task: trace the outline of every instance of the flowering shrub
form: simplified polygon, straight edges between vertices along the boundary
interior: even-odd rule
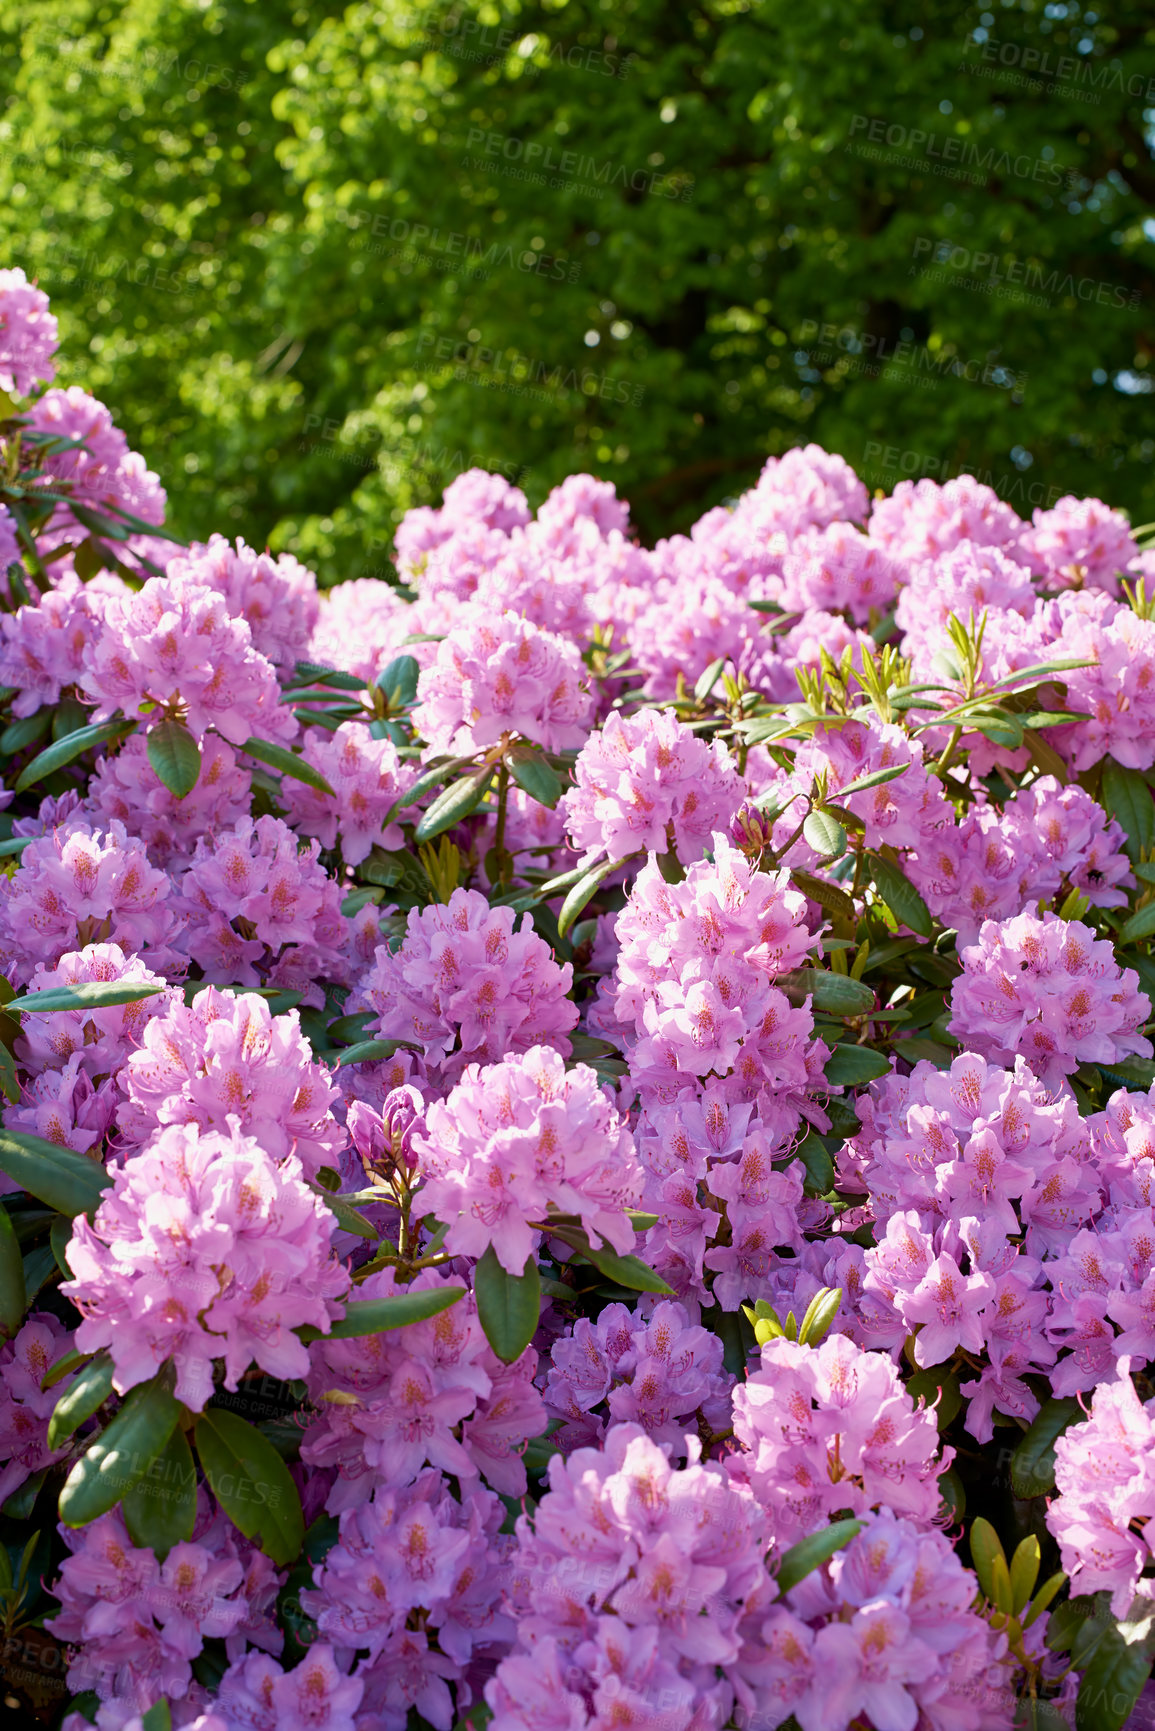
[[[538,507],[501,477],[472,470],[397,526],[399,586],[359,579],[323,596],[300,561],[220,536],[180,549],[163,530],[164,491],[99,402],[51,383],[56,321],[17,268],[0,274],[0,609],[0,1500],[4,1686],[23,1705],[29,1666],[51,1663],[66,1731],[485,1731],[774,1731],[1122,1730],[1150,1674],[1155,1373],[1155,635],[1139,533],[1102,501],[1066,499],[1028,524],[973,477],[903,484],[874,502],[844,459],[810,446],[774,457],[743,497],[647,550],[609,482],[574,475]]]

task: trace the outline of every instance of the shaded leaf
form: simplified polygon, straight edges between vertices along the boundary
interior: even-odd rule
[[[485,1335],[497,1357],[507,1364],[515,1362],[529,1344],[538,1326],[541,1304],[540,1274],[533,1256],[528,1257],[522,1276],[514,1276],[504,1269],[491,1244],[475,1267],[474,1288],[479,1318]]]
[[[91,748],[123,737],[134,730],[137,724],[134,720],[119,719],[86,726],[47,747],[24,768],[14,785],[17,793],[24,791],[57,770],[66,766]]]
[[[932,918],[923,897],[898,866],[876,854],[869,854],[868,858],[872,878],[878,893],[897,921],[924,938],[930,938],[933,930]]]
[[[511,747],[505,754],[504,761],[512,778],[521,789],[540,804],[552,808],[556,806],[565,788],[562,780],[546,760],[542,752],[527,746]]]
[[[888,1074],[890,1070],[890,1063],[882,1054],[870,1048],[838,1042],[834,1047],[825,1067],[826,1080],[833,1086],[862,1084]]]
[[[164,1449],[122,1499],[122,1512],[129,1535],[136,1547],[153,1550],[162,1562],[174,1545],[192,1538],[197,1510],[197,1475],[194,1460],[184,1431],[177,1424]]]
[[[47,1433],[48,1446],[54,1450],[60,1448],[75,1431],[102,1406],[112,1393],[113,1364],[108,1353],[101,1353],[87,1362],[59,1398],[49,1421]]]
[[[244,1419],[226,1410],[210,1407],[196,1420],[195,1433],[197,1451],[211,1490],[234,1525],[279,1566],[289,1565],[300,1552],[305,1530],[299,1495],[288,1468],[270,1441]]]
[[[7,1210],[0,1205],[0,1329],[6,1337],[12,1338],[22,1326],[27,1301],[23,1261],[20,1245]]]
[[[60,1213],[73,1217],[97,1208],[104,1192],[112,1182],[111,1176],[102,1166],[80,1154],[38,1137],[0,1128],[0,1169],[32,1195]]]
[[[1011,1481],[1015,1496],[1023,1499],[1049,1494],[1055,1487],[1055,1465],[1054,1444],[1070,1426],[1085,1419],[1086,1415],[1078,1401],[1072,1397],[1047,1399],[1011,1456]]]
[[[1128,1642],[1119,1627],[1112,1623],[1100,1637],[1083,1672],[1076,1700],[1076,1731],[1120,1731],[1128,1723],[1139,1697],[1151,1675],[1152,1661],[1143,1644]]]
[[[472,814],[483,801],[493,778],[493,767],[487,766],[454,782],[442,791],[423,814],[414,832],[415,840],[420,844],[434,839]]]
[[[855,906],[853,900],[841,889],[811,874],[791,867],[790,874],[793,884],[813,901],[837,916],[851,920],[855,919]]]
[[[560,1239],[583,1256],[604,1276],[631,1290],[659,1293],[672,1296],[673,1292],[666,1282],[638,1258],[632,1255],[620,1256],[607,1247],[594,1247],[583,1229],[569,1226],[556,1226],[547,1220],[544,1227],[550,1235]]]
[[[123,1406],[75,1464],[61,1493],[59,1511],[65,1526],[82,1527],[114,1507],[164,1450],[181,1414],[181,1406],[161,1380],[163,1373],[130,1391]]]
[[[1141,849],[1149,852],[1155,840],[1155,804],[1150,787],[1138,771],[1121,765],[1109,758],[1104,761],[1100,789],[1100,801],[1109,814],[1118,820],[1126,835],[1126,851],[1133,858],[1138,858]]]
[[[187,727],[167,716],[150,729],[146,736],[146,748],[150,764],[162,784],[178,799],[183,799],[195,788],[201,772],[201,753],[199,745]]]

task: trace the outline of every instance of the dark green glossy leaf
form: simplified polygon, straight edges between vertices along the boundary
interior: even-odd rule
[[[464,1296],[465,1289],[462,1285],[429,1290],[403,1291],[384,1297],[368,1300],[353,1300],[347,1304],[345,1316],[334,1324],[327,1339],[348,1339],[396,1329],[432,1318],[454,1305]],[[299,1332],[304,1340],[320,1339],[319,1331],[303,1327]]]
[[[1112,1624],[1103,1633],[1096,1644],[1080,1680],[1076,1702],[1076,1731],[1123,1731],[1152,1672],[1152,1658],[1143,1643],[1127,1641],[1118,1626]]]
[[[1155,803],[1150,786],[1137,770],[1125,767],[1108,758],[1104,761],[1100,789],[1100,800],[1105,809],[1119,821],[1126,835],[1126,849],[1131,858],[1137,858],[1141,849],[1149,852],[1155,842]]]
[[[62,1393],[50,1418],[47,1433],[48,1447],[59,1449],[82,1423],[92,1416],[112,1393],[113,1365],[108,1353],[101,1353],[83,1365],[67,1388]]]
[[[420,844],[434,839],[472,814],[483,801],[493,778],[492,767],[485,767],[454,782],[442,791],[427,809],[415,829],[415,840]]]
[[[624,862],[616,861],[605,861],[589,870],[575,883],[566,896],[558,916],[558,929],[560,937],[564,937],[593,897],[602,882]]]
[[[103,1192],[111,1185],[111,1177],[101,1165],[80,1154],[38,1137],[0,1128],[0,1170],[35,1197],[60,1213],[73,1217],[90,1211],[99,1205]]]
[[[916,888],[896,865],[876,854],[869,854],[868,858],[872,878],[878,893],[897,921],[924,938],[929,938],[933,930],[932,918],[924,900]]]
[[[180,1417],[181,1406],[158,1376],[130,1391],[122,1407],[73,1467],[60,1496],[60,1515],[65,1526],[82,1527],[113,1508],[162,1453]]]
[[[564,783],[539,750],[526,746],[517,746],[509,749],[505,754],[504,761],[512,778],[521,789],[540,804],[550,808],[555,807],[562,796]]]
[[[376,685],[384,693],[390,709],[394,711],[410,708],[416,701],[420,666],[415,657],[404,655],[390,661],[377,677]]]
[[[164,984],[118,981],[90,981],[49,989],[11,1000],[5,1007],[8,1013],[21,1014],[49,1013],[120,1005],[141,1001],[165,991]]]
[[[848,1544],[862,1530],[863,1522],[853,1518],[839,1521],[805,1538],[784,1553],[775,1576],[781,1593],[789,1591]]]
[[[239,749],[282,775],[298,780],[331,797],[336,797],[335,791],[325,777],[304,759],[287,748],[275,743],[250,736]]]
[[[146,736],[147,755],[152,768],[163,785],[178,799],[184,799],[196,787],[201,771],[201,749],[187,727],[167,716],[150,729]]]
[[[821,878],[792,867],[790,873],[793,884],[807,896],[831,913],[844,919],[854,920],[855,906],[853,901],[843,890]]]
[[[301,1549],[305,1530],[299,1495],[287,1466],[271,1443],[247,1421],[226,1410],[210,1407],[196,1420],[195,1432],[197,1451],[209,1485],[230,1520],[280,1567],[292,1563]]]
[[[195,1526],[197,1507],[197,1476],[194,1460],[184,1432],[178,1424],[173,1430],[167,1445],[125,1495],[122,1502],[122,1511],[129,1536],[137,1547],[154,1550],[162,1562],[175,1544],[190,1540]]]
[[[859,1085],[889,1074],[890,1064],[882,1054],[870,1048],[837,1042],[825,1067],[826,1080],[833,1086],[842,1085]]]
[[[23,1322],[27,1302],[23,1262],[20,1245],[7,1210],[0,1205],[0,1329],[6,1337],[11,1338],[18,1332]]]
[[[541,1304],[540,1274],[533,1256],[528,1257],[522,1276],[512,1275],[501,1265],[491,1244],[475,1267],[474,1288],[482,1328],[495,1354],[506,1364],[515,1362],[528,1346],[538,1326]]]
[[[812,996],[813,1008],[844,1016],[856,1016],[864,1014],[874,1008],[876,999],[874,990],[859,980],[827,970],[815,968],[804,968],[779,976],[774,982],[793,1001],[802,1002],[807,995]]]
[[[855,779],[849,783],[835,790],[834,797],[840,802],[844,802],[848,797],[886,783],[904,774],[910,767],[909,762],[884,768]]]
[[[86,726],[47,747],[22,771],[15,784],[15,792],[23,792],[57,770],[64,767],[93,747],[119,739],[132,732],[137,724],[134,720],[119,719]]]
[[[607,1247],[594,1247],[583,1229],[566,1226],[555,1226],[547,1222],[546,1230],[580,1253],[605,1277],[630,1290],[659,1293],[672,1296],[672,1290],[666,1282],[634,1255],[619,1255]]]
[[[1047,1399],[1026,1433],[1016,1447],[1011,1458],[1011,1477],[1014,1494],[1023,1499],[1050,1494],[1054,1490],[1055,1442],[1071,1425],[1082,1421],[1087,1416],[1078,1401],[1072,1397]]]

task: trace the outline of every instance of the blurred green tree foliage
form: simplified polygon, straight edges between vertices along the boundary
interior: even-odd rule
[[[1067,491],[1101,494],[1143,522],[1155,517],[1151,353],[1155,335],[1155,18],[1149,5],[1110,0],[1102,16],[1077,4],[897,5],[890,0],[687,0],[548,0],[295,6],[284,0],[35,0],[0,21],[7,87],[0,155],[9,258],[40,278],[60,314],[66,360],[59,383],[83,376],[167,482],[177,529],[201,537],[216,529],[299,551],[329,580],[386,569],[395,519],[475,461],[519,478],[534,501],[567,472],[588,468],[616,480],[646,538],[668,531],[753,482],[767,454],[810,439],[843,453],[872,485],[973,469],[1025,513]]]

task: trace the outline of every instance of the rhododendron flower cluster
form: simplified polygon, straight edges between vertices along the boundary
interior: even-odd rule
[[[272,662],[254,648],[248,621],[230,612],[225,598],[211,587],[178,576],[150,578],[139,592],[105,603],[98,633],[86,649],[84,673],[78,682],[95,703],[97,720],[121,709],[130,714],[142,713],[146,705],[174,705],[195,737],[201,738],[211,727],[236,746],[253,737],[291,740],[297,730],[290,711],[282,707]]]
[[[563,639],[509,613],[497,618],[483,615],[450,632],[438,649],[435,661],[420,677],[414,723],[433,751],[468,753],[494,745],[504,734],[514,734],[555,751],[582,745],[593,705],[579,651]]]
[[[447,1223],[446,1245],[450,1252],[480,1257],[490,1245],[509,1273],[520,1276],[538,1238],[532,1224],[555,1213],[578,1216],[594,1242],[602,1240],[621,1254],[632,1249],[633,1227],[625,1211],[637,1199],[642,1178],[630,1133],[587,1066],[566,1070],[561,1054],[544,1045],[490,1066],[470,1065],[444,1102],[436,1101],[426,1110],[426,1131],[413,1139],[423,1183],[418,1199],[421,1210]]]
[[[563,800],[567,836],[586,864],[603,855],[616,860],[641,851],[665,853],[671,844],[685,862],[698,858],[715,830],[721,828],[740,799],[740,783],[727,750],[696,737],[670,711],[645,710],[626,720],[611,712],[602,730],[592,735],[578,756],[574,773],[575,785]]]
[[[565,1036],[577,1021],[576,1008],[567,995],[573,974],[570,964],[559,965],[525,918],[518,924],[511,909],[492,906],[476,891],[454,890],[447,905],[410,911],[404,940],[396,950],[382,944],[359,989],[376,1016],[370,1027],[384,1039],[415,1040],[446,1082],[456,1079],[469,1062],[484,1062],[549,1040],[567,1055],[570,1048]]]
[[[239,537],[234,546],[217,533],[204,545],[193,544],[186,552],[179,552],[166,564],[166,576],[188,587],[209,587],[224,597],[230,616],[247,621],[254,650],[282,670],[291,673],[297,660],[304,657],[320,614],[316,576],[291,554],[256,553]]]
[[[48,1448],[47,1437],[49,1421],[63,1388],[72,1380],[68,1373],[47,1391],[42,1383],[54,1363],[68,1351],[69,1334],[50,1312],[34,1312],[10,1341],[0,1347],[0,1501],[6,1502],[30,1477],[62,1458],[65,1450]]]
[[[1075,1422],[1055,1442],[1055,1477],[1058,1496],[1047,1509],[1047,1523],[1061,1546],[1063,1564],[1082,1593],[1110,1592],[1115,1615],[1128,1613],[1136,1596],[1155,1598],[1155,1581],[1148,1572],[1153,1559],[1149,1534],[1155,1509],[1155,1401],[1140,1402],[1130,1375],[1131,1360],[1121,1359],[1116,1379],[1102,1381],[1095,1390],[1087,1422]]]
[[[48,295],[29,282],[23,269],[12,267],[0,270],[0,388],[26,396],[37,382],[51,382],[55,375],[54,355],[57,347],[57,320],[51,312]]]
[[[304,755],[335,791],[330,795],[302,781],[294,781],[284,789],[287,818],[300,835],[317,837],[325,848],[333,848],[339,842],[343,859],[352,866],[364,861],[374,845],[384,848],[399,848],[405,839],[399,822],[384,824],[384,819],[417,779],[417,769],[400,759],[396,746],[390,739],[374,739],[363,725],[345,722],[330,737],[312,736],[306,743]]]
[[[121,1394],[152,1377],[166,1361],[174,1366],[176,1396],[197,1412],[213,1393],[213,1360],[225,1362],[224,1386],[232,1390],[252,1363],[280,1377],[304,1376],[308,1372],[309,1354],[295,1330],[306,1325],[327,1331],[341,1311],[349,1276],[331,1251],[332,1219],[324,1203],[303,1184],[301,1163],[292,1154],[277,1162],[233,1120],[224,1131],[201,1132],[194,1124],[170,1125],[120,1168],[91,1225],[83,1217],[75,1223],[68,1253],[73,1277],[61,1290],[74,1297],[84,1317],[75,1337],[80,1352],[108,1351],[114,1363],[114,1386]]]
[[[962,950],[963,971],[951,991],[951,1027],[980,1054],[1012,1062],[1018,1053],[1027,1057],[1043,1080],[1054,1081],[1076,1069],[1083,1060],[1112,1063],[1130,1053],[1151,1057],[1152,1043],[1138,1032],[1150,1015],[1150,999],[1138,989],[1137,973],[1119,968],[1112,945],[1079,921],[1025,912],[1005,921],[984,921],[977,943]]]

